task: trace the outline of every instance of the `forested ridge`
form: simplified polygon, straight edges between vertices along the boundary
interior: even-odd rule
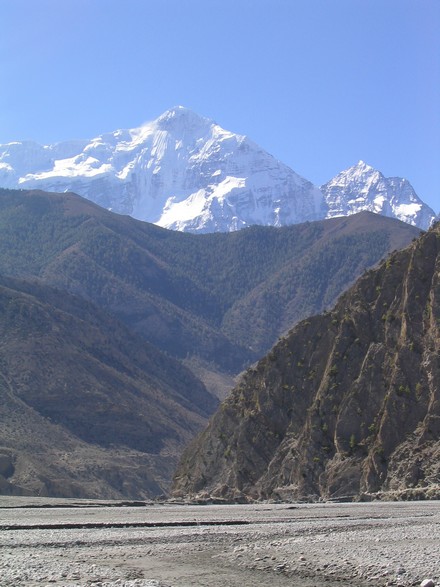
[[[73,194],[47,194],[43,192],[0,190],[0,272],[9,275],[34,277],[83,297],[116,316],[155,346],[180,358],[196,356],[216,365],[220,370],[235,373],[270,349],[279,336],[300,319],[330,306],[341,292],[367,268],[373,265],[391,250],[403,246],[420,232],[417,228],[367,212],[351,217],[277,228],[256,226],[233,233],[195,235],[170,231],[109,212]]]

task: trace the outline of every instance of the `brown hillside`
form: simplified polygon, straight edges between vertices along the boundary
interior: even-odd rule
[[[362,494],[383,491],[414,490],[428,496],[440,481],[440,223],[404,250],[396,253],[376,269],[368,271],[338,302],[332,311],[301,322],[262,360],[245,374],[241,382],[219,409],[206,429],[187,450],[175,477],[175,489],[178,494],[207,494],[230,499],[268,498],[283,499],[358,497]]]
[[[172,471],[184,446],[204,424],[218,403],[190,372],[173,359],[162,354],[118,322],[83,300],[40,284],[1,277],[0,286],[0,493],[44,495],[73,497],[130,498],[146,497],[164,493],[168,488]]]

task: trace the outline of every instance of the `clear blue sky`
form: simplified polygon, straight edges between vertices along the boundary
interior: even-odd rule
[[[0,0],[0,143],[29,138],[45,144],[72,138],[88,138],[119,128],[135,127],[179,103],[213,119],[229,130],[245,134],[308,179],[319,185],[361,158],[387,175],[408,177],[421,198],[439,212],[440,208],[440,0]]]

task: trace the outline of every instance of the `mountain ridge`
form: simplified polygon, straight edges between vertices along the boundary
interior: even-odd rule
[[[365,209],[389,215],[426,229],[435,217],[434,212],[420,200],[407,180],[380,178],[377,197],[358,199],[356,204],[350,203],[351,195],[337,190],[337,176],[319,188],[265,151],[246,136],[235,134],[222,128],[215,122],[180,105],[165,112],[155,120],[133,129],[113,131],[85,141],[70,141],[44,146],[31,142],[16,142],[0,146],[0,186],[7,188],[41,189],[58,192],[73,191],[108,209],[171,229],[192,232],[225,232],[237,230],[254,224],[280,226],[322,219],[340,214],[345,215]],[[358,196],[362,189],[355,185]],[[380,205],[379,200],[384,197],[386,201]]]
[[[100,491],[108,497],[143,497],[168,491],[172,470],[185,444],[204,426],[219,397],[224,397],[232,386],[232,377],[267,351],[288,326],[327,303],[361,273],[393,249],[411,241],[421,231],[405,223],[366,212],[352,216],[278,228],[256,226],[232,233],[194,234],[175,232],[108,211],[77,195],[0,189],[0,276],[0,300],[2,304],[0,386],[2,398],[0,436],[0,463],[8,464],[0,481],[0,491],[28,491],[53,495],[98,496]],[[35,453],[47,454],[47,460],[36,458]],[[33,436],[27,435],[26,421]]]
[[[78,295],[111,313],[156,347],[180,359],[195,355],[209,362],[215,361],[221,370],[234,374],[266,352],[283,332],[298,320],[327,306],[341,290],[367,267],[372,265],[393,249],[403,246],[419,233],[415,228],[391,219],[366,213],[348,218],[340,218],[279,228],[257,226],[233,233],[197,235],[171,231],[109,212],[73,194],[48,194],[36,191],[0,190],[0,273],[25,277],[36,277],[51,285]],[[280,299],[277,305],[270,302],[274,295]],[[252,338],[259,344],[251,345]]]

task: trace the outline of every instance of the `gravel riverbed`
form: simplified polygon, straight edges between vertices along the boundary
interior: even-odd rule
[[[122,505],[81,501],[0,497],[0,586],[179,587],[242,587],[265,586],[276,587],[395,586],[410,587],[430,578],[440,586],[440,502],[377,502],[353,504],[268,504],[246,505]]]

